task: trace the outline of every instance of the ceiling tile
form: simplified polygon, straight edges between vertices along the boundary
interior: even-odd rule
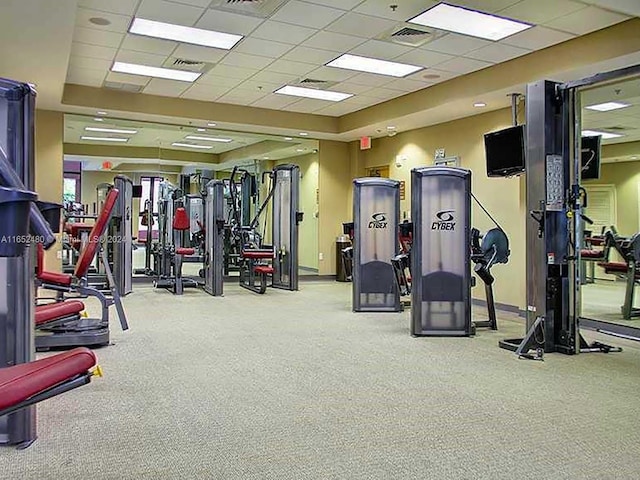
[[[414,17],[426,10],[436,5],[438,2],[434,1],[420,0],[405,0],[394,2],[375,0],[366,0],[353,10],[359,13],[381,17],[402,22]],[[395,9],[390,8],[391,3],[396,5]]]
[[[396,21],[351,12],[350,11],[324,29],[327,31],[369,38],[375,37],[381,33],[394,27],[397,23]]]
[[[625,14],[635,16],[640,16],[640,3],[636,0],[581,0],[586,3],[598,6]]]
[[[334,103],[332,102],[314,99],[302,99],[283,108],[284,110],[297,112],[304,113],[311,113],[317,110],[325,107]]]
[[[112,62],[108,60],[85,57],[71,56],[69,62],[69,66],[73,68],[99,70],[104,71],[108,70],[111,66]]]
[[[242,90],[246,90],[257,91],[266,95],[281,87],[283,84],[276,83],[272,83],[256,81],[252,79],[250,79],[243,82],[236,87]]]
[[[248,105],[270,93],[254,90],[248,90],[236,88],[222,96],[217,99],[217,102],[226,103],[239,104],[244,105]]]
[[[280,109],[300,100],[296,97],[277,94],[270,94],[252,103],[251,106],[255,107],[273,109]]]
[[[346,93],[351,93],[356,95],[363,93],[372,88],[370,85],[365,85],[357,84],[350,82],[343,82],[336,84],[333,88],[334,90]]]
[[[135,16],[147,19],[186,26],[193,26],[203,13],[204,9],[187,5],[170,2],[162,0],[142,0],[142,1]]]
[[[315,114],[332,116],[336,117],[344,115],[358,110],[365,107],[357,105],[349,104],[344,104],[344,102],[340,102],[340,103],[332,105],[316,111]]]
[[[181,96],[181,98],[184,98],[205,101],[213,101],[222,95],[224,95],[229,89],[225,87],[219,87],[208,85],[198,85],[196,84],[187,89]]]
[[[178,97],[192,85],[187,82],[182,82],[164,79],[152,78],[142,92],[148,94],[165,96]]]
[[[246,53],[273,58],[278,58],[294,47],[289,44],[250,37],[246,37],[232,50],[235,52]]]
[[[132,16],[134,13],[139,0],[80,0],[77,6],[101,11]]]
[[[220,61],[229,51],[188,44],[180,44],[174,51],[172,56],[175,57],[191,60],[195,60],[214,63]]]
[[[493,44],[493,42],[469,36],[453,33],[449,33],[444,36],[437,39],[432,42],[428,43],[421,47],[428,50],[455,55],[463,55],[468,52],[489,45]]]
[[[411,51],[393,59],[394,61],[427,67],[433,66],[455,58],[451,55],[422,49],[414,49]]]
[[[388,84],[384,87],[377,87],[367,91],[366,94],[367,97],[371,97],[379,99],[380,101],[384,101],[404,95],[406,92],[391,89],[387,88]]]
[[[145,65],[149,66],[162,67],[167,57],[166,55],[157,55],[149,53],[121,49],[118,52],[115,60],[121,62]]]
[[[369,97],[365,95],[358,95],[349,98],[339,103],[345,104],[365,106],[369,106],[374,105],[380,103],[380,99],[373,97]]]
[[[87,57],[106,60],[112,61],[116,54],[117,49],[108,47],[98,46],[85,44],[81,43],[74,42],[72,43],[71,54],[73,56]]]
[[[118,48],[125,34],[120,33],[81,27],[76,26],[73,36],[73,41],[76,42],[107,47]]]
[[[540,26],[537,26],[532,28],[511,36],[501,41],[501,43],[512,45],[523,48],[538,50],[566,41],[574,37],[575,35]]]
[[[212,0],[168,0],[177,3],[185,4],[198,7],[207,8],[212,2]]]
[[[532,51],[526,49],[498,43],[487,46],[477,50],[467,53],[466,57],[493,63],[501,63],[529,53]]]
[[[479,70],[492,65],[491,63],[479,60],[461,57],[458,57],[438,65],[438,69],[455,73],[464,74]]]
[[[106,77],[106,81],[110,82],[114,82],[128,84],[144,86],[150,81],[150,77],[120,73],[118,72],[109,72]]]
[[[268,83],[279,84],[283,85],[294,81],[299,77],[295,74],[288,74],[276,72],[272,72],[267,70],[264,70],[257,73],[251,77],[251,80],[256,81],[262,81]]]
[[[213,75],[233,78],[242,79],[246,79],[250,77],[258,71],[257,69],[240,67],[230,65],[226,65],[218,64],[211,69],[207,74]]]
[[[197,84],[218,86],[223,87],[230,89],[235,87],[244,81],[244,78],[247,78],[251,75],[247,75],[243,78],[234,78],[227,76],[223,76],[213,75],[210,73],[201,76],[196,82]]]
[[[561,17],[545,23],[545,26],[561,30],[579,35],[583,35],[590,32],[604,28],[628,19],[628,17],[612,12],[594,7],[588,7],[571,14]]]
[[[270,65],[267,70],[269,71],[289,74],[304,75],[314,69],[314,66],[310,64],[285,60],[282,59],[278,59]]]
[[[405,78],[399,78],[401,79],[396,79],[385,85],[385,89],[386,88],[397,90],[405,92],[411,92],[423,89],[433,84],[429,81],[425,80],[421,81],[413,80]]]
[[[76,11],[76,21],[75,23],[77,26],[99,30],[125,33],[130,25],[131,17],[124,15],[113,14],[91,9],[83,8],[78,8]],[[90,19],[96,17],[103,18],[109,21],[109,25],[102,26],[96,25],[90,22]]]
[[[199,28],[234,34],[247,35],[250,33],[264,21],[258,18],[245,15],[241,15],[224,11],[209,9],[204,14],[198,21],[195,26]]]
[[[357,71],[343,69],[331,67],[321,66],[308,73],[307,77],[308,76],[312,78],[325,80],[328,81],[344,81],[358,75]]]
[[[317,66],[326,64],[340,55],[338,52],[333,52],[331,51],[299,46],[294,48],[281,58],[285,60],[295,61],[312,64]]]
[[[540,24],[576,11],[585,8],[584,4],[569,0],[525,0],[500,11],[501,16],[534,24]]]
[[[273,59],[265,57],[236,52],[229,52],[220,63],[226,65],[253,69],[258,70],[262,69],[271,63],[272,63]]]
[[[326,26],[344,14],[344,11],[323,6],[305,3],[295,0],[291,0],[285,7],[278,10],[271,18],[276,21],[320,29]]]
[[[346,52],[355,47],[363,43],[366,40],[361,37],[336,33],[332,33],[324,31],[320,31],[302,43],[302,46],[342,52]]]
[[[121,46],[124,49],[149,53],[167,55],[171,54],[178,44],[177,42],[170,41],[138,35],[126,34]]]
[[[456,73],[440,70],[436,68],[431,68],[424,70],[420,71],[406,77],[403,79],[415,81],[426,82],[432,84],[438,83],[449,80],[460,75]],[[438,76],[435,78],[430,78],[434,75]]]
[[[352,83],[371,86],[372,87],[376,87],[384,85],[392,81],[393,77],[386,76],[373,74],[369,73],[359,73],[348,80]]]
[[[70,68],[67,74],[66,83],[69,83],[97,87],[101,87],[106,75],[106,71],[88,69]]]
[[[413,50],[413,47],[405,46],[379,40],[370,40],[351,50],[349,53],[374,58],[386,60],[390,60],[407,53]]]
[[[449,3],[467,7],[473,9],[484,12],[493,13],[497,12],[506,8],[519,2],[521,0],[456,0]]]
[[[255,30],[251,33],[251,37],[258,38],[296,45],[302,42],[318,31],[315,29],[268,20],[263,23]]]
[[[344,10],[350,10],[357,5],[359,4],[364,0],[302,0],[307,3],[311,3]]]

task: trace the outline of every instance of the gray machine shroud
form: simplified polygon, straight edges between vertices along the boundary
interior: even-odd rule
[[[391,259],[397,254],[399,247],[397,230],[400,214],[400,182],[383,178],[360,178],[354,180],[353,216],[354,220],[354,258],[352,291],[353,295],[352,306],[354,312],[372,311],[387,312],[396,312],[401,311],[400,295],[395,280]]]
[[[224,197],[224,192],[225,186],[223,180],[209,180],[205,187],[204,200],[205,249],[204,258],[205,281],[204,290],[211,295],[220,297],[223,293],[224,236],[225,220],[225,211],[226,201]]]
[[[133,244],[132,217],[133,183],[131,179],[123,175],[117,175],[114,179],[114,186],[119,192],[111,222],[115,226],[109,231],[112,238],[108,240],[113,243],[113,269],[114,277],[119,294],[124,296],[132,292],[132,279],[133,269],[132,258]]]
[[[470,251],[471,172],[465,169],[448,167],[422,167],[411,170],[411,216],[414,226],[412,253],[412,290],[411,331],[413,336],[467,336],[471,334],[471,276]]]

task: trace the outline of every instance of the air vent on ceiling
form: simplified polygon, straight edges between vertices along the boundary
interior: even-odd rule
[[[446,34],[447,33],[437,30],[402,23],[376,37],[379,40],[387,41],[407,46],[416,47],[423,45],[436,39]]]
[[[105,81],[104,83],[104,87],[107,88],[124,91],[133,93],[137,93],[141,92],[144,86],[119,82]]]
[[[209,8],[217,9],[221,10],[264,18],[268,18],[278,10],[287,0],[214,0]]]
[[[188,71],[198,73],[206,73],[213,67],[212,63],[197,60],[193,59],[188,59],[176,57],[169,57],[163,64],[162,66],[168,68]]]
[[[300,78],[294,82],[290,82],[289,85],[293,85],[300,86],[308,88],[327,89],[337,84],[337,81],[331,81],[319,79],[309,78]]]
[[[622,126],[613,126],[609,127],[605,127],[605,130],[618,131],[624,131],[629,130],[629,128]]]

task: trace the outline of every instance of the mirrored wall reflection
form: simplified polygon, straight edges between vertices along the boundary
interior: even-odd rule
[[[261,211],[260,207],[268,197],[271,186],[268,174],[276,165],[290,163],[300,166],[300,209],[304,215],[299,232],[299,275],[318,275],[318,141],[310,139],[230,131],[218,128],[212,122],[204,122],[200,125],[180,125],[158,124],[113,118],[109,115],[92,117],[70,114],[65,116],[64,161],[65,168],[63,192],[68,235],[64,251],[64,265],[67,270],[73,269],[81,244],[71,232],[81,232],[81,224],[92,225],[100,206],[99,196],[105,187],[113,183],[116,175],[124,175],[131,179],[135,187],[131,205],[134,244],[133,259],[134,276],[152,278],[160,267],[157,253],[167,244],[172,244],[174,234],[162,202],[179,195],[189,215],[190,227],[183,235],[183,240],[194,248],[194,255],[185,258],[182,275],[198,277],[203,266],[202,191],[208,179],[219,179],[225,182],[226,220],[229,225],[236,215],[245,226],[252,224],[264,243],[270,242],[272,207],[269,201]],[[233,245],[225,245],[225,270],[231,276],[237,275]],[[231,195],[231,181],[236,185],[235,205]],[[234,168],[237,173],[231,178]]]
[[[582,185],[587,191],[588,199],[582,256],[582,317],[640,328],[640,290],[635,281],[640,278],[640,267],[636,270],[640,257],[640,79],[634,78],[615,83],[597,86],[581,92],[582,118]]]

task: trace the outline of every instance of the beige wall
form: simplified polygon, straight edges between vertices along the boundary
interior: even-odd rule
[[[336,274],[336,250],[335,243],[336,237],[342,233],[342,222],[348,221],[352,215],[349,208],[352,174],[349,154],[351,149],[348,143],[320,140],[319,145],[318,174],[319,206],[318,231],[318,252],[324,258],[318,262],[320,275]]]
[[[512,178],[487,178],[486,173],[483,137],[484,133],[511,126],[511,114],[509,108],[442,124],[401,133],[393,137],[374,138],[371,150],[361,151],[356,147],[350,146],[351,157],[355,157],[354,164],[351,170],[359,176],[364,175],[364,168],[389,164],[391,178],[405,181],[406,194],[400,209],[410,217],[410,173],[412,168],[433,164],[435,149],[444,148],[447,156],[460,156],[461,166],[472,170],[472,191],[505,230],[510,240],[511,255],[509,264],[496,266],[493,271],[496,278],[494,289],[496,302],[523,307],[525,303],[525,242],[524,223],[526,208],[524,197],[524,177]],[[473,203],[472,224],[483,232],[494,226],[490,219]],[[484,289],[478,286],[473,289],[474,298],[484,298]],[[406,160],[401,168],[396,167],[395,158],[399,155],[405,156]]]
[[[64,126],[63,113],[43,110],[36,110],[35,121],[35,187],[40,200],[60,203],[62,199],[63,183],[63,138]],[[61,236],[57,235],[59,241],[46,253],[45,260],[47,270],[54,271],[61,271],[61,259],[57,257],[62,245]]]

